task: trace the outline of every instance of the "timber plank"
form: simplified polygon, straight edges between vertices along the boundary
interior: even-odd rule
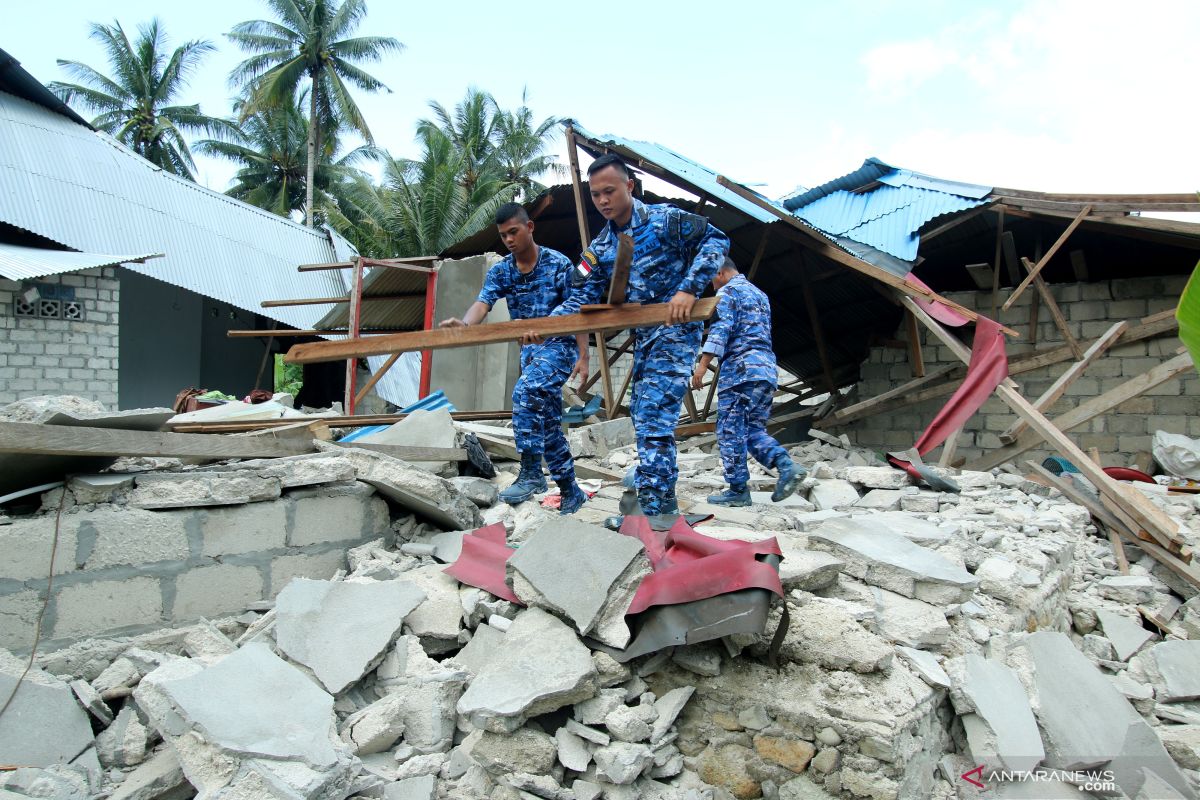
[[[264,458],[297,455],[314,451],[311,442],[294,442],[257,437],[225,437],[197,434],[153,432],[9,422],[0,422],[0,452],[69,456],[138,456],[222,459],[233,458]]]
[[[284,358],[287,363],[313,363],[420,350],[429,350],[483,345],[495,342],[515,341],[531,330],[545,336],[566,336],[590,332],[598,333],[665,324],[669,308],[665,304],[629,305],[582,314],[576,314],[422,331],[360,339],[294,345]],[[691,312],[691,321],[708,320],[715,311],[716,297],[697,300]]]

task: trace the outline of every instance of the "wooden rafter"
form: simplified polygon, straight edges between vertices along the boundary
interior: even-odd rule
[[[1008,310],[1030,284],[1036,280],[1045,266],[1092,210],[1091,205],[1085,205],[1049,249],[1030,269],[1029,275],[1016,288],[1003,305],[1003,310]]]

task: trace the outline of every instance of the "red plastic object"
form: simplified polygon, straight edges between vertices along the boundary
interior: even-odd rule
[[[505,582],[505,563],[516,549],[506,546],[506,531],[503,524],[496,523],[476,530],[463,536],[461,553],[458,559],[443,571],[465,584],[483,589],[498,597],[524,606]]]
[[[942,323],[954,327],[961,327],[969,321],[967,317],[939,302],[915,296],[913,300],[918,304],[932,317]],[[906,282],[927,290],[931,288],[910,272],[905,277]]]
[[[1125,480],[1150,483],[1154,484],[1158,483],[1151,476],[1139,470],[1122,467],[1107,467],[1102,469],[1108,476],[1116,480]]]

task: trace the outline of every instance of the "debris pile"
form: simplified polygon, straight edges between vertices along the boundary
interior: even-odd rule
[[[244,614],[118,639],[88,640],[42,653],[0,719],[0,761],[18,768],[0,773],[4,796],[153,800],[157,798],[455,798],[500,800],[897,798],[1014,797],[1196,797],[1200,779],[1200,605],[1195,588],[1131,545],[1127,575],[1084,508],[1016,472],[953,472],[961,494],[936,493],[911,484],[909,476],[842,442],[810,440],[790,450],[811,471],[800,494],[779,505],[767,500],[774,477],[752,470],[752,506],[708,509],[702,498],[722,484],[719,459],[702,440],[680,450],[679,502],[688,514],[716,514],[694,530],[715,540],[777,541],[784,598],[774,603],[763,634],[709,638],[625,659],[638,617],[625,615],[651,563],[641,541],[597,524],[619,510],[622,486],[607,481],[577,515],[565,518],[537,504],[495,505],[495,489],[507,477],[443,479],[379,452],[340,447],[271,473],[278,459],[226,464],[189,473],[280,481],[314,461],[372,486],[392,504],[389,534],[347,550],[347,568],[329,580],[297,578]],[[457,580],[445,571],[475,548],[511,548],[498,594]],[[583,469],[619,474],[637,459],[622,433],[584,430],[575,441],[591,451]],[[1193,497],[1147,494],[1176,521],[1190,546],[1200,545],[1200,517]],[[140,477],[120,490],[130,506],[160,503],[177,472]],[[4,654],[0,661],[0,703],[18,683],[25,658]],[[262,487],[218,479],[189,503],[234,483],[248,496]]]

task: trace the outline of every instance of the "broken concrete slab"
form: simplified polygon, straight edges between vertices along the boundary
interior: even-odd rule
[[[457,704],[457,712],[467,717],[477,727],[502,732],[512,731],[521,726],[527,718],[573,704],[595,695],[598,677],[589,651],[566,625],[545,611],[534,608],[520,613],[505,634],[492,662],[475,677]]]
[[[150,745],[151,733],[142,723],[132,705],[125,705],[118,714],[113,723],[96,737],[95,743],[97,755],[102,765],[107,768],[135,766],[145,760]]]
[[[974,763],[983,765],[987,773],[995,770],[1028,772],[1038,766],[1046,756],[1036,721],[1024,688],[1013,670],[999,662],[969,654],[947,662],[946,671],[952,681],[951,699],[957,712],[961,717]]]
[[[829,510],[841,510],[849,507],[858,502],[860,496],[856,488],[850,483],[844,480],[833,479],[818,480],[816,484],[810,491],[808,498],[818,511]]]
[[[568,519],[554,525],[543,526],[525,541],[508,560],[506,569],[517,596],[527,605],[541,607],[570,621],[582,636],[595,628],[612,587],[644,548],[639,540],[601,527]],[[571,558],[562,558],[569,549]]]
[[[0,719],[0,764],[39,767],[71,763],[93,743],[92,729],[87,715],[76,701],[72,689],[66,683],[34,666],[21,680],[27,663],[0,649],[0,697],[13,699]],[[20,679],[20,688],[12,694]]]
[[[1129,796],[1135,796],[1144,781],[1140,769],[1147,766],[1178,790],[1189,791],[1186,781],[1152,730],[1126,699],[1072,643],[1066,635],[1048,630],[1022,636],[1012,644],[1004,660],[1022,679],[1039,723],[1046,752],[1045,767],[1072,770],[1104,766],[1115,773],[1117,785]]]
[[[671,690],[656,699],[655,706],[658,716],[652,727],[650,740],[653,745],[657,745],[664,737],[695,692],[695,686],[682,686]]]
[[[541,731],[530,728],[523,728],[510,734],[485,731],[471,749],[471,757],[494,777],[514,773],[548,774],[551,770],[556,756],[555,739]]]
[[[336,452],[306,454],[267,459],[253,459],[217,467],[206,467],[196,471],[209,472],[252,472],[264,478],[278,479],[282,488],[287,489],[354,480],[357,474],[353,462]]]
[[[598,748],[592,753],[598,776],[614,784],[625,785],[633,783],[641,774],[652,766],[654,760],[653,751],[647,745],[625,742],[614,742],[608,745]]]
[[[585,740],[564,726],[559,728],[555,733],[555,739],[558,760],[564,767],[581,773],[585,771],[591,762],[591,755]]]
[[[975,569],[975,576],[979,581],[980,590],[995,597],[1011,602],[1016,602],[1023,588],[1029,588],[1041,582],[1039,576],[1031,570],[1001,556],[989,556]]]
[[[420,754],[442,753],[452,746],[455,730],[455,708],[470,675],[451,661],[438,662],[427,656],[417,636],[403,636],[399,640],[376,672],[376,692],[400,696],[399,707],[405,728],[404,744]]]
[[[151,509],[165,509],[204,506],[235,505],[277,499],[282,491],[279,478],[270,478],[251,473],[233,471],[225,472],[197,472],[186,473],[151,473],[136,477],[135,488],[129,493],[128,504],[132,508]]]
[[[1146,630],[1136,620],[1107,610],[1097,609],[1096,614],[1097,618],[1106,638],[1111,642],[1115,650],[1117,659],[1121,661],[1127,661],[1148,642],[1156,638],[1154,633]],[[1200,670],[1200,664],[1195,666]]]
[[[881,511],[872,513],[854,515],[855,521],[866,526],[876,526],[880,529],[903,536],[916,544],[925,545],[935,545],[943,543],[950,538],[949,534],[933,523],[914,516],[910,513],[891,511]]]
[[[910,476],[902,470],[889,466],[850,466],[839,472],[840,477],[852,483],[858,484],[870,489],[882,489],[897,490],[913,484]]]
[[[834,584],[845,566],[845,561],[827,552],[804,549],[797,546],[794,537],[779,535],[777,539],[784,559],[779,566],[779,573],[781,584],[786,592],[796,589],[812,592],[818,591]]]
[[[406,778],[387,785],[384,789],[383,800],[432,800],[436,795],[438,779],[436,775],[425,775]]]
[[[813,513],[816,509],[814,505],[799,494],[792,494],[778,502],[772,501],[772,491],[751,491],[751,504],[766,506],[779,509],[786,509],[803,513]]]
[[[399,695],[389,694],[348,716],[341,724],[339,734],[343,741],[352,747],[356,755],[362,756],[387,751],[400,739],[404,732],[404,698]]]
[[[609,714],[613,711],[623,706],[625,701],[625,690],[618,688],[602,689],[594,696],[576,704],[572,711],[572,717],[580,723],[590,725],[602,725]]]
[[[1154,596],[1154,585],[1150,577],[1142,575],[1113,575],[1101,579],[1098,583],[1098,588],[1103,596],[1115,601],[1132,605],[1148,603]]]
[[[163,747],[125,776],[123,781],[115,788],[109,800],[173,800],[187,796],[183,792],[191,793],[195,791],[189,786],[180,766],[178,758],[170,747]]]
[[[622,704],[607,715],[604,721],[605,726],[613,738],[621,741],[632,742],[643,742],[649,740],[651,736],[651,727],[657,718],[657,712],[653,704],[642,704],[635,706],[627,706]]]
[[[944,669],[932,653],[905,646],[897,646],[896,651],[908,664],[911,669],[926,683],[934,688],[949,689],[951,685],[950,680]]]
[[[111,502],[117,496],[125,493],[133,487],[135,475],[103,473],[91,475],[75,475],[68,481],[67,485],[77,504],[95,504]]]
[[[479,625],[474,631],[471,639],[460,651],[451,657],[454,662],[461,665],[472,675],[476,675],[491,662],[505,634],[490,625]]]
[[[822,524],[830,519],[845,517],[849,516],[848,512],[839,510],[828,509],[791,515],[791,518],[796,529],[803,532],[808,532],[816,529]]]
[[[353,447],[344,448],[324,442],[315,442],[314,446],[327,452],[335,452],[350,460],[354,464],[359,480],[374,486],[384,497],[448,530],[464,530],[479,528],[479,511],[477,506],[455,488],[454,484],[427,471],[386,455]]]
[[[455,488],[480,508],[490,508],[496,504],[499,490],[493,481],[481,477],[461,476],[449,478]]]
[[[453,448],[458,447],[458,433],[449,409],[444,408],[429,410],[422,409],[411,412],[406,417],[383,430],[371,433],[354,440],[363,443],[420,447]],[[412,461],[412,465],[439,475],[445,473],[453,464],[445,461]]]
[[[265,644],[251,643],[216,664],[206,667],[186,658],[167,663],[145,676],[133,695],[154,726],[172,746],[189,781],[202,796],[266,796],[335,797],[347,792],[358,766],[349,748],[336,737],[333,698],[292,666],[275,655]]]
[[[830,669],[867,673],[890,669],[894,649],[881,638],[864,629],[855,619],[835,604],[822,598],[812,598],[807,604],[791,610],[789,627],[779,653],[785,660],[819,664]]]
[[[917,545],[900,535],[858,523],[857,517],[830,519],[808,535],[810,547],[834,553],[848,562],[844,572],[866,582],[906,596],[937,604],[960,603],[970,599],[978,582],[971,574],[939,553]]]
[[[457,649],[461,644],[458,637],[462,627],[462,609],[458,594],[459,584],[457,580],[446,573],[444,567],[434,564],[402,572],[404,580],[416,586],[425,594],[425,598],[404,620],[405,632],[419,636],[426,652],[435,655]]]
[[[1180,767],[1195,771],[1200,771],[1200,725],[1163,725],[1155,729],[1168,752]]]
[[[1145,651],[1143,663],[1147,674],[1154,683],[1158,701],[1164,703],[1184,702],[1200,699],[1200,641],[1190,640],[1184,641],[1172,640],[1159,643]]]
[[[621,417],[616,419],[575,428],[568,435],[568,441],[573,457],[578,458],[593,457],[602,458],[608,455],[610,451],[634,444],[636,439],[632,418]]]
[[[871,489],[851,506],[855,510],[869,510],[885,512],[898,510],[903,493],[899,490],[887,489]]]
[[[333,694],[340,693],[355,683],[375,665],[399,632],[408,615],[424,601],[426,595],[416,584],[405,580],[379,581],[320,581],[296,578],[287,585],[276,600],[276,639],[280,650],[290,658],[312,670],[323,686]]]
[[[88,682],[81,680],[73,680],[69,684],[76,697],[88,712],[103,724],[108,725],[112,723],[114,715],[99,693]]]
[[[871,587],[875,603],[875,622],[878,633],[892,643],[916,648],[935,648],[945,644],[950,637],[951,629],[941,608],[876,587]]]

